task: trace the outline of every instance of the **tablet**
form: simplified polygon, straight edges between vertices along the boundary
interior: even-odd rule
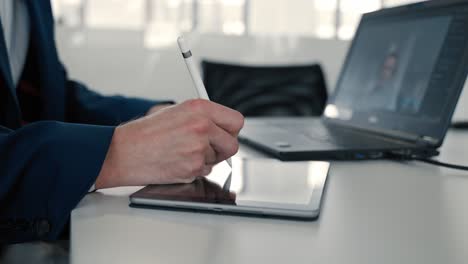
[[[232,158],[232,170],[225,161],[214,167],[212,172],[206,177],[202,177],[189,184],[150,185],[138,191],[130,196],[131,206],[150,208],[164,208],[199,210],[225,213],[246,214],[257,216],[266,216],[307,219],[316,219],[319,215],[321,202],[330,164],[326,162],[311,161],[291,162],[282,162],[271,159],[250,159]]]

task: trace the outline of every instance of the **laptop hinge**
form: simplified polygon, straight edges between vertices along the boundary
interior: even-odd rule
[[[397,140],[395,141],[405,142],[422,146],[427,147],[436,147],[439,142],[437,139],[428,136],[418,135],[420,136],[408,134],[403,132],[391,131],[391,132],[380,129],[376,129],[366,128],[349,124],[344,124],[340,122],[336,122],[335,120],[326,119],[325,117],[326,122],[343,127],[350,129],[363,131],[372,134],[379,136],[382,136],[388,139]]]

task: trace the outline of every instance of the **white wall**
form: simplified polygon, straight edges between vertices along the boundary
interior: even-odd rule
[[[145,47],[144,33],[140,31],[120,30],[90,30],[80,33],[75,33],[60,27],[57,30],[57,40],[60,53],[71,77],[83,81],[91,87],[105,94],[120,94],[157,99],[173,99],[180,101],[195,97],[196,93],[175,43],[167,47],[149,48]],[[195,57],[247,64],[270,64],[283,65],[312,63],[316,62],[321,63],[324,68],[327,78],[328,87],[333,90],[337,78],[349,44],[345,41],[290,37],[229,37],[217,35],[189,35],[188,39],[191,44]],[[468,91],[465,83],[465,90],[456,110],[455,119],[468,119]]]
[[[185,99],[196,95],[191,82],[175,43],[166,47],[145,48],[144,35],[141,31],[107,30],[88,30],[83,33],[76,33],[58,27],[57,32],[57,41],[60,55],[68,69],[71,77],[84,81],[92,87],[106,94],[120,93],[127,95],[135,95],[153,98],[170,97],[178,99]],[[242,37],[214,35],[188,35],[187,38],[192,45],[192,49],[197,59],[206,58],[223,61],[250,64],[286,65],[297,64],[321,63],[326,71],[329,87],[333,87],[349,43],[335,40],[321,40],[310,38],[284,37]]]

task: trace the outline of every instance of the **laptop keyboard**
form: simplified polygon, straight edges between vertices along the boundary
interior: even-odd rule
[[[333,139],[332,135],[329,130],[324,127],[319,127],[313,128],[307,127],[303,130],[301,131],[297,131],[303,134],[307,137],[313,140],[319,140],[323,141],[334,142],[334,137]]]
[[[340,148],[362,149],[363,148],[373,148],[377,147],[382,148],[394,147],[400,143],[389,140],[349,129],[336,126],[329,126],[319,119],[298,120],[292,119],[291,120],[283,119],[281,120],[271,120],[259,125],[261,129],[257,130],[252,125],[244,127],[242,134],[249,136],[245,137],[257,142],[266,142],[270,141],[284,144],[288,143],[288,147],[293,144],[295,148],[306,148],[312,144],[316,148],[315,142],[321,142],[330,146],[334,146]],[[300,144],[301,138],[310,140],[310,142],[305,141]],[[260,133],[257,131],[264,131]],[[265,143],[267,146],[269,143]]]
[[[324,123],[319,121],[304,125],[296,125],[280,126],[283,130],[289,131],[286,133],[293,134],[297,134],[302,135],[309,139],[314,141],[327,142],[336,145],[342,146],[355,147],[356,144],[364,146],[370,146],[382,143],[382,139],[378,139],[374,137],[367,136],[364,134],[356,132],[346,129],[338,127],[333,127],[333,129],[329,129]]]
[[[306,125],[297,125],[281,126],[277,125],[277,127],[279,127],[285,130],[290,131],[294,134],[301,134],[312,140],[325,141],[329,142],[333,142],[335,141],[333,136],[330,130],[325,126],[324,126],[322,122],[313,122],[313,124],[305,126]]]

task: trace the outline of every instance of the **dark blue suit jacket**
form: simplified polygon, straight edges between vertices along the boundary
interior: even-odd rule
[[[95,181],[104,159],[114,131],[114,126],[120,123],[145,114],[149,108],[159,102],[119,97],[104,97],[89,90],[81,84],[68,79],[67,74],[58,57],[54,40],[54,23],[49,0],[27,0],[31,26],[30,44],[25,73],[40,91],[40,97],[34,109],[19,100],[13,85],[3,34],[0,27],[0,242],[19,242],[35,240],[53,240],[62,232],[72,210],[84,196]],[[35,112],[38,120],[22,127],[21,122],[24,112]]]

